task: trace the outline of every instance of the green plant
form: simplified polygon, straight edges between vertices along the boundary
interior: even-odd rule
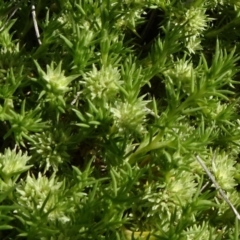
[[[122,1],[108,0],[96,1],[66,0],[0,1],[0,127],[1,131],[0,144],[0,239],[126,239],[171,239],[175,240],[210,239],[239,239],[239,199],[238,187],[240,183],[239,167],[240,139],[239,102],[239,18],[240,10],[238,1],[197,0],[193,1],[126,0]]]

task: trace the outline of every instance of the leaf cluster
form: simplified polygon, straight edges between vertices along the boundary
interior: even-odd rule
[[[62,0],[53,1],[41,0],[19,0],[15,1],[0,1],[0,224],[0,239],[7,239],[173,239],[239,239],[238,221],[194,157],[200,155],[234,206],[239,209],[239,197],[238,186],[240,182],[239,172],[240,134],[238,81],[239,75],[239,35],[238,30],[240,9],[238,1],[209,0],[181,1],[138,0],[128,1],[104,0],[100,1]],[[40,32],[41,45],[37,40],[32,17],[32,3],[35,7],[36,18]]]

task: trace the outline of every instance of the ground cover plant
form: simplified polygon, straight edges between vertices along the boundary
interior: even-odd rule
[[[208,239],[238,239],[240,166],[239,162],[240,144],[239,95],[239,45],[240,5],[238,0],[144,0],[81,0],[17,0],[13,1],[0,1],[0,211],[0,239],[126,239],[171,239],[175,240]]]

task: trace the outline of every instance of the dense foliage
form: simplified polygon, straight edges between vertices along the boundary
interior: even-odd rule
[[[13,1],[0,1],[0,191],[0,239],[121,239],[170,239],[174,240],[239,239],[237,216],[219,193],[195,157],[200,156],[230,201],[236,208],[240,207],[238,187],[240,183],[240,167],[238,158],[240,151],[239,88],[239,77],[240,3],[236,0],[80,0],[17,0]],[[36,32],[38,26],[40,38]]]

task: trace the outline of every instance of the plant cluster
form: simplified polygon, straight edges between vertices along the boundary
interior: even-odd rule
[[[240,5],[238,0],[130,0],[117,1],[113,0],[37,0],[33,1],[23,0],[7,1],[1,0],[0,5],[0,201],[0,239],[70,239],[125,239],[174,240],[239,239],[238,218],[209,179],[207,174],[197,161],[195,156],[200,156],[228,198],[236,209],[240,208],[239,195],[240,173],[239,156],[240,152],[239,87],[239,43]],[[41,42],[36,35],[36,27],[32,18],[33,5],[40,34]]]

